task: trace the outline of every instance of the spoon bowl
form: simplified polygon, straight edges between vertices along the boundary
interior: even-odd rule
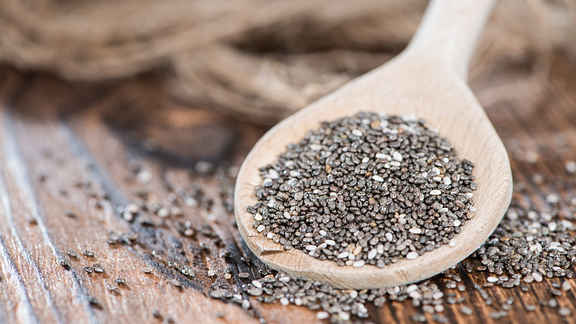
[[[455,265],[476,250],[489,236],[497,226],[508,206],[512,192],[512,179],[507,153],[498,135],[465,80],[469,60],[477,38],[494,2],[474,0],[437,0],[432,2],[412,42],[402,54],[379,68],[357,79],[284,120],[265,134],[248,155],[238,175],[235,194],[235,215],[240,233],[254,254],[271,267],[295,276],[330,283],[335,287],[357,289],[387,287],[414,282],[430,277]],[[322,122],[353,115],[360,111],[373,112],[384,112],[388,115],[412,114],[425,120],[429,126],[438,129],[440,136],[448,138],[457,151],[459,158],[465,158],[475,163],[474,174],[478,187],[474,194],[475,217],[465,223],[460,233],[454,236],[455,246],[444,245],[411,260],[404,259],[381,268],[369,264],[359,268],[338,265],[333,261],[321,261],[297,249],[284,250],[283,246],[274,242],[252,228],[253,215],[246,211],[246,207],[256,204],[255,188],[263,183],[258,168],[274,162],[290,143],[299,142],[308,131],[318,129]]]

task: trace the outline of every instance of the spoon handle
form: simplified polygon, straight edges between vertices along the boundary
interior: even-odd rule
[[[432,0],[429,5],[417,30],[406,50],[404,55],[425,56],[428,60],[432,59],[447,65],[455,71],[463,80],[467,80],[468,69],[471,58],[480,35],[488,19],[496,0]]]

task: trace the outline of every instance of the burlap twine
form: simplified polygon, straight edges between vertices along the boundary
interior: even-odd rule
[[[48,71],[72,81],[100,81],[128,77],[147,72],[155,74],[175,98],[192,106],[218,110],[227,114],[258,123],[274,123],[357,76],[378,66],[397,54],[408,42],[417,26],[427,1],[415,0],[290,0],[162,0],[0,0],[0,60],[22,69]],[[500,0],[483,36],[471,72],[471,78],[496,71],[503,65],[515,64],[530,72],[516,83],[493,87],[484,96],[483,101],[494,102],[514,96],[516,87],[535,87],[530,93],[538,96],[539,90],[533,79],[547,75],[551,53],[560,53],[576,63],[576,3],[569,0],[546,1],[540,0]]]

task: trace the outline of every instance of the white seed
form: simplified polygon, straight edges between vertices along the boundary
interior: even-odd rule
[[[436,182],[441,182],[442,180],[442,178],[438,176],[431,178]]]
[[[263,219],[261,215],[259,214],[255,214],[254,216],[254,220],[259,221]]]
[[[324,230],[320,230],[319,233],[321,236],[326,236],[328,233]]]
[[[319,249],[323,249],[327,247],[327,243],[323,243],[319,245],[318,248]]]
[[[457,219],[458,220],[454,220],[453,224],[456,228],[457,227],[461,225],[461,221]]]
[[[469,208],[470,212],[476,212],[477,210],[477,208],[473,206],[472,206]]]
[[[449,246],[451,247],[455,247],[456,245],[456,241],[457,240],[453,239],[449,241]]]
[[[362,163],[367,163],[371,160],[367,157],[364,157],[362,160]]]
[[[557,227],[557,223],[555,222],[550,222],[548,225],[548,227],[551,232],[556,231]]]
[[[449,209],[444,207],[444,208],[439,209],[438,212],[439,213],[446,213],[450,210]]]
[[[345,251],[346,252],[343,252],[339,254],[338,254],[337,258],[342,259],[347,258],[349,254],[349,253]]]
[[[291,219],[291,215],[287,212],[284,212],[283,215],[286,219]]]
[[[303,303],[303,302],[302,298],[298,297],[294,300],[294,304],[297,306],[301,306]]]
[[[134,214],[138,213],[139,209],[138,205],[131,203],[132,204],[128,204],[125,209],[126,210],[131,213]]]
[[[316,151],[320,151],[322,149],[322,145],[316,144],[312,144],[309,146],[311,150]]]
[[[257,280],[253,280],[252,283],[253,286],[257,288],[262,288],[262,284],[258,281]]]
[[[273,239],[276,234],[272,232],[270,232],[266,235],[268,239]]]
[[[465,197],[469,199],[473,197],[473,193],[467,192],[469,193],[465,193]]]
[[[124,220],[128,221],[132,221],[133,219],[133,214],[127,211],[126,210],[123,214],[123,216]]]
[[[377,254],[378,251],[375,249],[373,249],[368,252],[368,256],[367,256],[369,260],[370,260],[374,259]]]
[[[392,242],[393,238],[393,235],[391,233],[387,232],[385,235],[386,239],[390,242]]]
[[[400,162],[392,161],[394,162],[390,162],[390,166],[398,167],[401,166]]]
[[[274,198],[271,198],[268,203],[267,206],[270,207],[274,207],[276,202]]]
[[[403,159],[401,154],[398,152],[394,152],[392,158],[397,161],[402,161],[402,159]]]
[[[354,255],[356,256],[360,254],[362,250],[362,246],[358,245],[360,246],[358,246],[354,249],[353,254]]]
[[[409,231],[410,233],[417,234],[421,234],[422,232],[423,231],[419,228],[410,228]]]
[[[490,283],[493,283],[498,282],[498,278],[496,277],[489,276],[491,277],[487,277],[487,281]]]
[[[385,180],[381,177],[376,175],[372,177],[372,179],[379,182],[383,182]]]
[[[440,291],[436,292],[432,295],[433,300],[434,299],[439,299],[443,297],[443,293]]]
[[[143,170],[138,173],[136,177],[137,181],[143,184],[147,184],[148,183],[152,180],[153,176],[153,175],[150,171],[146,170]]]
[[[280,299],[280,303],[284,306],[290,305],[289,304],[289,299],[285,297],[283,297]]]
[[[288,283],[290,281],[290,277],[288,276],[282,276],[284,277],[280,277],[278,280],[284,283]]]
[[[163,207],[157,211],[157,215],[160,217],[165,218],[169,216],[170,214],[170,213],[168,209],[169,208]]]
[[[357,129],[354,129],[352,132],[353,135],[358,136],[358,137],[363,136],[363,132]]]
[[[568,291],[571,290],[571,286],[569,281],[564,281],[562,284],[562,288],[564,291]]]
[[[357,260],[359,261],[354,262],[353,267],[358,268],[363,267],[365,265],[365,261],[361,260]]]
[[[279,174],[276,170],[272,169],[271,168],[268,172],[268,174],[264,177],[272,179],[277,179],[279,178]]]
[[[431,190],[430,193],[430,195],[440,195],[441,193],[441,191],[439,190]]]
[[[382,244],[378,244],[377,248],[377,252],[380,254],[383,254],[384,252],[384,245]]]
[[[440,171],[439,168],[435,167],[433,167],[430,173],[435,176],[436,175],[440,175]]]
[[[356,290],[352,290],[351,292],[350,290],[350,294],[349,292],[351,298],[354,299],[358,296],[358,292]]]
[[[181,208],[177,207],[171,207],[170,210],[171,215],[174,216],[182,216],[183,214],[183,212]]]
[[[559,199],[558,195],[554,194],[550,194],[546,196],[546,201],[551,204],[555,204],[558,203]]]
[[[322,319],[327,319],[329,317],[329,313],[324,311],[321,311],[316,314],[317,319],[324,320]]]
[[[342,311],[340,311],[339,313],[338,311],[338,316],[339,316],[341,320],[345,321],[349,321],[350,317],[350,314],[346,312]]]
[[[292,177],[296,177],[300,176],[300,173],[297,171],[290,171],[290,176]]]
[[[435,311],[439,313],[444,311],[444,306],[440,304],[434,306]]]
[[[316,251],[317,249],[317,247],[313,245],[307,245],[306,248],[307,250],[312,251]]]
[[[444,177],[443,179],[443,183],[446,185],[451,185],[452,182],[450,178],[448,177]]]
[[[576,172],[576,162],[571,160],[568,160],[565,165],[565,169],[567,173],[572,174]]]
[[[374,156],[378,159],[385,159],[390,160],[390,156],[386,154],[380,153],[378,153]]]
[[[413,285],[409,285],[406,289],[406,292],[409,293],[410,293],[417,290],[418,288],[419,287],[415,284],[411,284]]]
[[[265,230],[265,226],[264,225],[260,225],[257,227],[257,231],[259,232],[263,232]]]
[[[417,258],[419,256],[417,252],[410,252],[406,255],[406,259],[412,260],[413,259]]]
[[[325,240],[325,243],[328,245],[333,246],[337,243],[333,240],[327,239],[329,240]]]
[[[533,272],[535,273],[532,273],[532,277],[533,276],[535,281],[538,282],[542,282],[543,278],[541,274],[537,272]]]

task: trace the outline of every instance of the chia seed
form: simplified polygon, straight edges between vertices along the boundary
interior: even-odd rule
[[[426,125],[425,121],[409,116],[387,116],[362,112],[353,116],[322,123],[321,128],[310,132],[297,144],[289,144],[274,164],[259,168],[263,183],[254,190],[259,203],[246,208],[254,217],[253,228],[287,250],[295,248],[321,260],[331,260],[342,266],[347,265],[357,267],[372,265],[383,267],[399,259],[413,259],[448,243],[474,215],[472,193],[476,188],[472,162],[459,159],[448,139],[440,137],[437,131]]]

